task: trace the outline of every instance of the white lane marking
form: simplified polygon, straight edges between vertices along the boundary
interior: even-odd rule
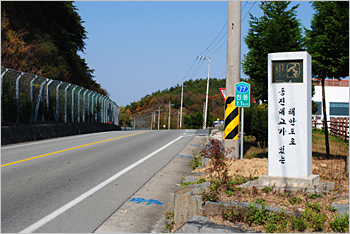
[[[58,216],[79,203],[99,190],[119,177],[127,172],[145,161],[161,151],[177,141],[183,137],[182,134],[181,136],[168,143],[162,147],[146,156],[138,161],[127,167],[121,171],[104,181],[73,200],[46,216],[41,219],[28,227],[19,232],[20,233],[31,233],[35,231]]]
[[[32,143],[17,145],[5,147],[1,147],[1,150],[3,150],[7,149],[20,147],[33,145],[45,143],[49,142],[53,142],[57,141],[66,140],[77,138],[92,136],[102,134],[113,133],[111,132],[101,132],[97,133],[87,134],[79,135],[75,136],[61,137],[58,139],[50,139]],[[120,131],[123,132],[130,132],[128,131]]]

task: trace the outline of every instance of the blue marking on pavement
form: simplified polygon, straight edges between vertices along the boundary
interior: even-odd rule
[[[199,145],[190,144],[190,146],[197,146]]]
[[[191,158],[195,158],[192,156],[190,156],[178,155],[180,157]]]
[[[154,204],[159,205],[163,205],[163,203],[162,203],[157,200],[151,199],[147,200],[143,198],[136,198],[138,199],[133,198],[130,200],[131,202],[136,201],[137,204],[142,203],[146,203],[146,205]]]

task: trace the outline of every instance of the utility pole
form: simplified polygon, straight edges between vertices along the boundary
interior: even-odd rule
[[[178,113],[177,125],[177,129],[179,129],[179,114],[180,114],[179,110],[177,111]]]
[[[159,105],[158,116],[158,129],[159,131],[160,118],[160,107]]]
[[[134,118],[134,130],[136,130],[135,119],[136,121],[136,115]]]
[[[170,112],[171,114],[171,103],[169,99],[169,115],[168,126],[168,130],[170,130],[170,125],[171,121],[170,120],[171,116]]]
[[[239,141],[238,137],[239,127],[239,108],[234,106],[235,84],[240,82],[240,68],[241,36],[241,1],[228,1],[228,19],[227,42],[227,65],[226,90],[225,113],[225,136],[224,143],[226,150],[234,146],[234,150],[227,156],[230,158],[234,157],[235,159],[239,159]]]
[[[208,97],[209,83],[210,67],[210,59],[211,59],[210,55],[210,51],[208,48],[209,52],[209,57],[197,56],[200,58],[208,59],[208,76],[207,80],[206,97],[205,109],[204,116],[203,129],[206,129],[207,113],[208,101]]]
[[[181,107],[180,121],[180,130],[182,127],[182,113],[183,99],[183,83],[182,81],[182,85],[181,100],[181,105],[180,109]]]
[[[151,130],[153,130],[153,125],[155,121],[155,112],[151,112],[152,116],[151,114]],[[152,120],[153,120],[153,121],[152,122]]]

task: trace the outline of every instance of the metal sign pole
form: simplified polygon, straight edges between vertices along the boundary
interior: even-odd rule
[[[241,107],[241,154],[240,157],[242,161],[243,158],[243,146],[244,130],[244,107]]]

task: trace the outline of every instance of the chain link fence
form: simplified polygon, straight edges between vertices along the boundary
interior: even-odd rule
[[[64,82],[41,77],[34,75],[5,68],[1,68],[1,119],[2,125],[41,123],[65,123],[69,122],[84,123],[108,123],[118,125],[119,121],[119,116],[120,110],[118,105],[110,99],[98,93],[79,86]]]

